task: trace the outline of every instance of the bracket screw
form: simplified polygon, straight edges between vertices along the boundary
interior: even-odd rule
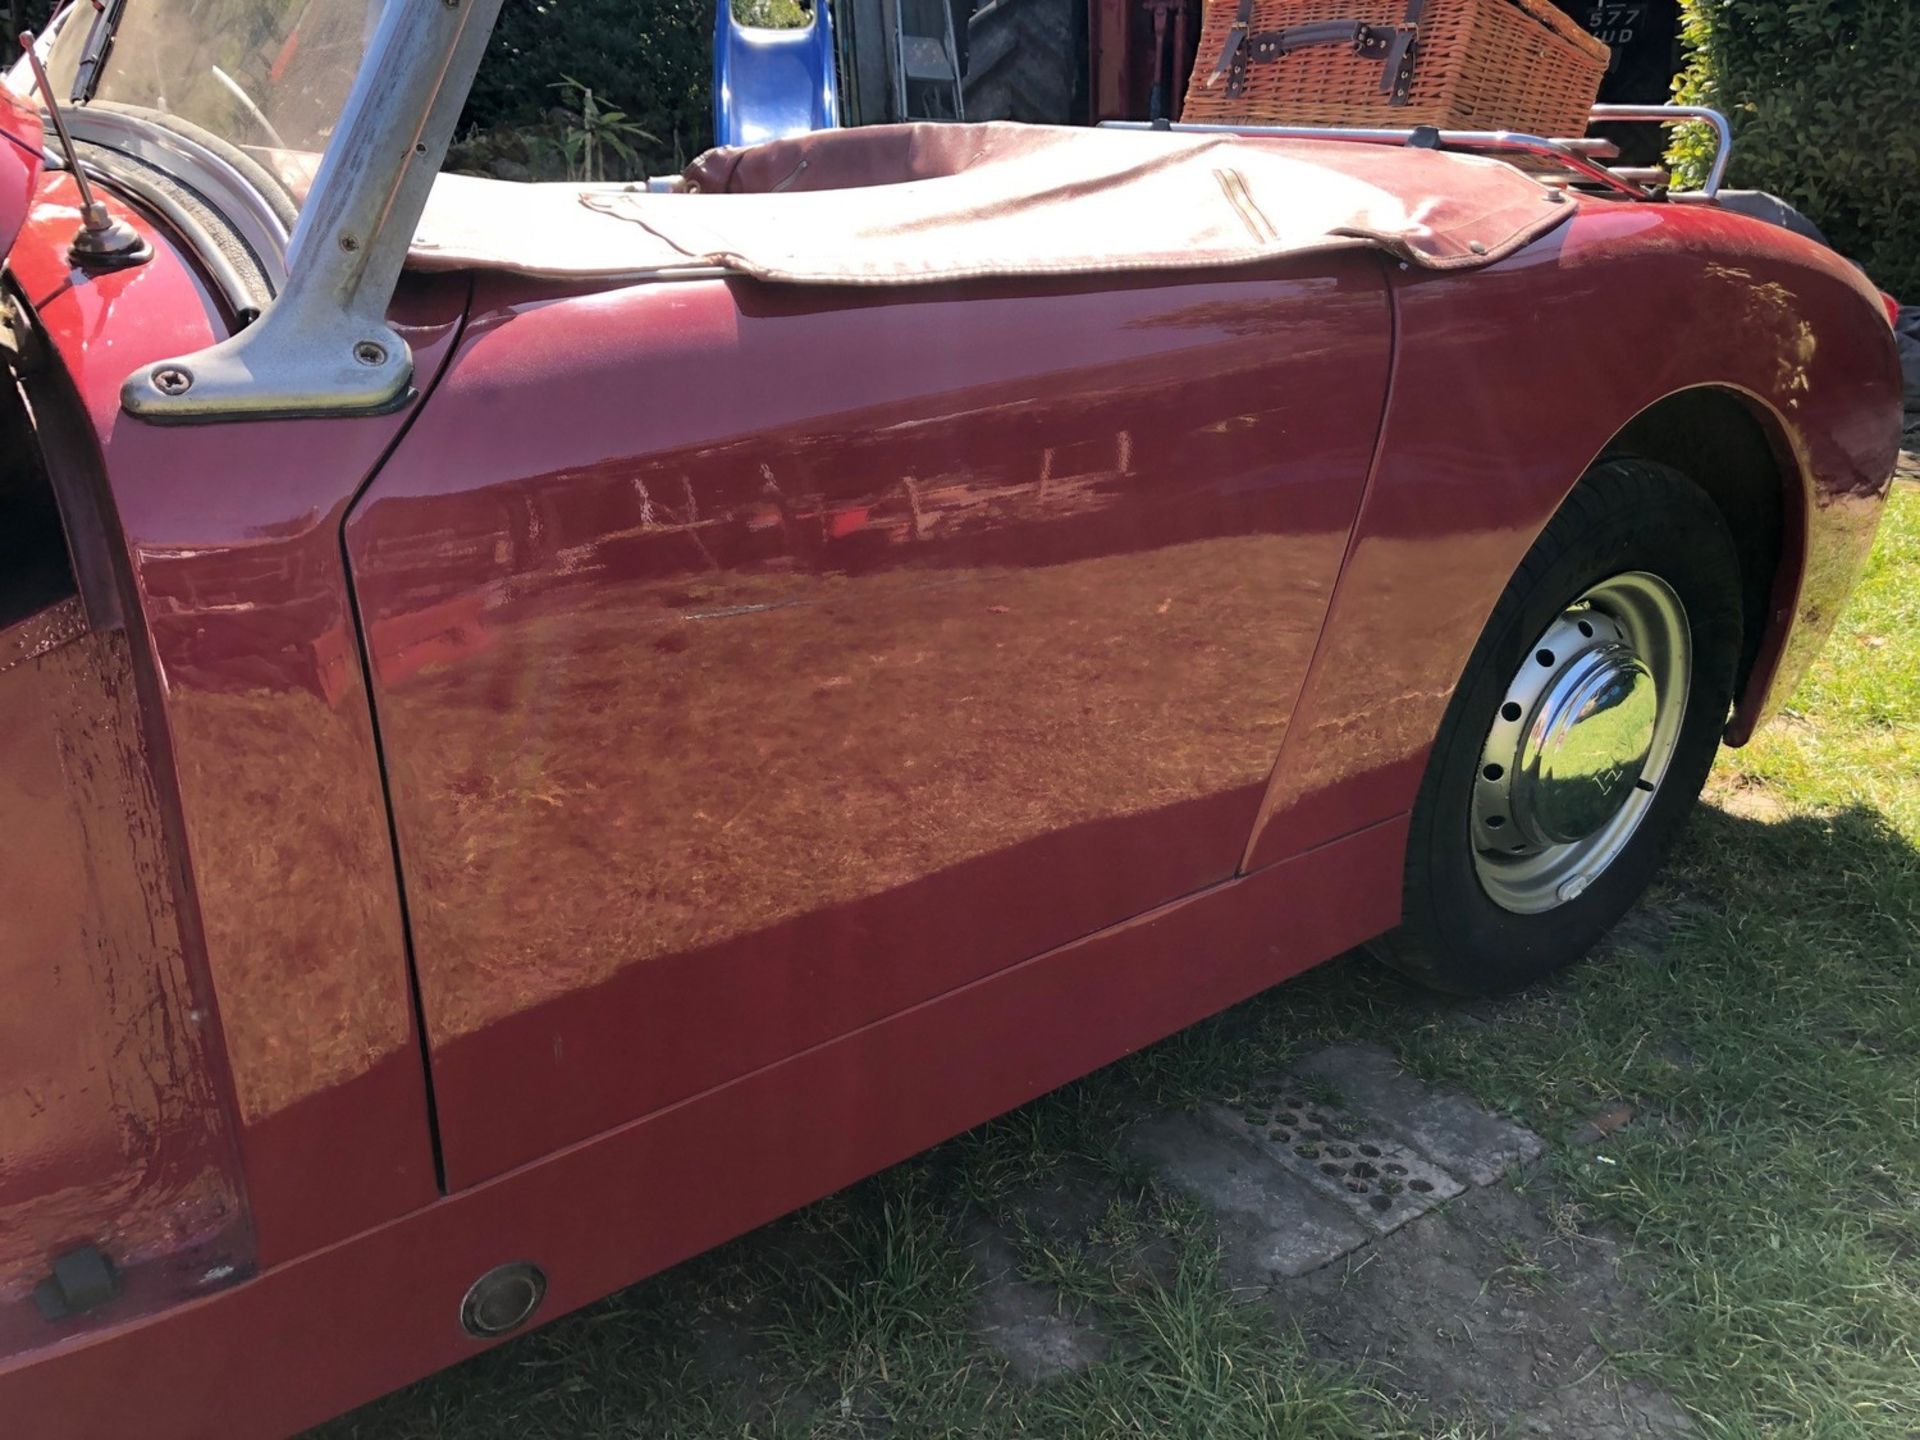
[[[151,377],[153,385],[162,393],[168,395],[180,395],[188,391],[193,383],[193,378],[189,372],[183,368],[175,366],[166,366],[155,370]]]
[[[359,363],[369,366],[378,366],[384,364],[387,358],[386,348],[374,341],[361,341],[356,344],[353,351],[354,357]]]

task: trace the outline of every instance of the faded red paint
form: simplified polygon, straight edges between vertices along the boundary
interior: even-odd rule
[[[125,632],[91,632],[77,598],[0,629],[0,823],[14,848],[0,871],[0,1046],[6,1083],[0,1090],[0,1354],[41,1344],[47,1328],[30,1298],[54,1256],[79,1244],[98,1244],[112,1255],[126,1285],[123,1297],[93,1317],[96,1323],[120,1319],[236,1276],[252,1261],[228,1117],[216,1081],[216,1035],[187,965],[174,871]]]
[[[70,179],[54,174],[46,182],[9,264],[62,357],[100,443],[109,504],[128,569],[142,653],[167,697],[161,716],[193,887],[193,925],[218,1008],[261,1264],[296,1256],[433,1198],[436,1190],[385,809],[339,547],[339,519],[409,412],[372,419],[159,428],[128,419],[119,409],[119,385],[134,367],[203,346],[227,332],[225,318],[177,248],[132,211],[157,251],[146,266],[89,276],[68,268],[63,251],[79,220]],[[424,381],[449,349],[465,304],[465,284],[417,285],[395,314],[415,347]]]
[[[888,295],[714,281],[559,290],[524,281],[407,280],[394,313],[417,354],[417,395],[390,417],[155,428],[119,414],[118,383],[135,366],[208,343],[228,322],[164,234],[148,266],[93,278],[68,270],[71,186],[46,176],[10,263],[99,449],[106,549],[119,557],[126,628],[72,635],[31,664],[91,666],[82,721],[0,672],[0,740],[23,758],[0,784],[0,809],[70,837],[40,850],[9,843],[6,884],[50,897],[19,956],[88,953],[83,989],[54,993],[40,959],[0,981],[127,1045],[98,1067],[24,1037],[0,1053],[7,1089],[39,1075],[133,1077],[126,1106],[68,1094],[51,1143],[23,1110],[0,1108],[0,1143],[36,1154],[29,1182],[2,1179],[2,1414],[32,1434],[283,1433],[473,1351],[454,1321],[464,1288],[493,1263],[530,1257],[550,1271],[548,1318],[760,1223],[1375,935],[1396,921],[1406,809],[1438,717],[1495,594],[1582,468],[1646,405],[1695,385],[1737,393],[1770,430],[1791,502],[1775,612],[1741,716],[1764,714],[1817,647],[1866,550],[1897,443],[1897,367],[1876,296],[1823,250],[1706,208],[1593,204],[1548,240],[1475,276],[1413,276],[1353,254],[1238,275],[984,284]],[[20,1286],[58,1245],[93,1242],[138,1260],[119,1306],[52,1328],[19,1307]],[[111,894],[80,883],[82,853],[120,866]],[[435,1185],[429,1065],[451,1194]],[[415,1033],[409,941],[427,1030]],[[118,805],[125,834],[87,826]]]
[[[486,1183],[313,1258],[281,1267],[162,1323],[123,1328],[0,1376],[0,1399],[51,1434],[195,1437],[210,1416],[223,1436],[281,1435],[479,1350],[451,1321],[472,1278],[504,1257],[532,1258],[550,1273],[549,1309],[559,1315],[923,1149],[932,1135],[952,1135],[1267,987],[1393,923],[1405,827],[1396,821],[1026,962],[717,1090],[697,1103],[672,1107]],[[320,1340],[307,1317],[353,1315]]]
[[[0,254],[10,250],[24,223],[38,185],[44,136],[38,109],[6,87],[0,85]]]
[[[1345,551],[1385,392],[1390,322],[1379,261],[1349,256],[1230,282],[994,286],[977,292],[839,296],[713,281],[550,299],[528,284],[489,284],[439,395],[355,508],[346,537],[371,657],[450,1184],[469,1184],[1233,874]],[[458,652],[424,666],[414,639],[457,603],[483,616]]]
[[[1247,856],[1255,867],[1410,808],[1432,739],[1463,663],[1509,576],[1573,483],[1635,415],[1664,398],[1700,386],[1741,396],[1778,444],[1786,493],[1787,541],[1769,631],[1732,723],[1734,744],[1783,702],[1823,642],[1870,549],[1899,436],[1888,349],[1865,322],[1874,294],[1858,271],[1823,246],[1701,205],[1657,207],[1588,203],[1578,220],[1503,264],[1467,277],[1396,272],[1396,316],[1401,342],[1381,450],[1331,617]],[[1664,296],[1659,305],[1622,305],[1636,295]]]

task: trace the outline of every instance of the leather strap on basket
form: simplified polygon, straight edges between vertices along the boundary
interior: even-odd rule
[[[1389,97],[1389,105],[1400,106],[1408,103],[1417,55],[1419,19],[1426,0],[1408,0],[1402,25],[1380,25],[1353,19],[1314,22],[1255,33],[1251,29],[1255,0],[1238,0],[1236,15],[1215,68],[1206,83],[1210,87],[1225,77],[1228,96],[1236,98],[1244,93],[1251,64],[1272,62],[1295,50],[1329,44],[1348,44],[1358,55],[1382,60],[1381,92]]]

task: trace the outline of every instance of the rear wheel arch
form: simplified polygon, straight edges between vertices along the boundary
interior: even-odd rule
[[[1718,386],[1702,386],[1672,393],[1641,411],[1606,445],[1603,455],[1655,460],[1685,474],[1715,502],[1735,540],[1743,579],[1743,641],[1735,682],[1735,710],[1726,735],[1729,744],[1743,744],[1759,720],[1799,588],[1805,553],[1807,493],[1784,425],[1770,409],[1743,392]]]

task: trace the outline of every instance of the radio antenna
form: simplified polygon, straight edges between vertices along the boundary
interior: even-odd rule
[[[152,256],[151,246],[127,221],[111,216],[102,202],[97,198],[79,160],[60,105],[56,99],[31,32],[22,32],[18,38],[35,78],[35,82],[52,122],[68,169],[79,191],[81,202],[81,226],[69,248],[69,261],[82,268],[119,269],[142,263]]]

